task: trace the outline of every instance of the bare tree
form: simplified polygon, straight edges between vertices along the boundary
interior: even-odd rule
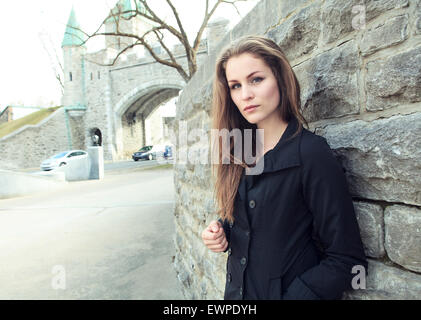
[[[175,26],[166,22],[165,19],[150,6],[151,1],[145,0],[131,0],[132,10],[127,10],[117,5],[104,20],[94,33],[89,34],[78,28],[72,27],[83,33],[86,39],[83,39],[83,45],[90,39],[97,36],[130,38],[133,39],[129,45],[125,45],[117,54],[111,63],[105,64],[96,63],[102,65],[110,66],[114,65],[119,57],[124,53],[136,46],[143,46],[153,58],[157,62],[170,67],[175,68],[186,82],[192,77],[197,70],[197,55],[206,26],[218,7],[222,4],[233,5],[239,15],[240,13],[237,6],[238,2],[255,2],[258,0],[203,0],[205,9],[203,15],[203,19],[196,33],[193,43],[189,42],[188,36],[181,20],[179,13],[172,0],[165,0],[176,22]],[[121,30],[121,22],[140,17],[149,23],[151,27],[141,34],[128,33]],[[177,42],[181,44],[185,52],[185,56],[187,60],[187,68],[184,67],[177,61],[173,51],[167,46],[164,38],[169,35],[175,37]],[[113,20],[116,26],[115,30],[106,32],[102,31],[104,26],[109,19]],[[153,40],[161,46],[166,55],[159,54],[154,51]]]
[[[38,35],[41,43],[43,47],[49,58],[51,67],[52,68],[56,78],[60,85],[61,92],[63,95],[64,91],[64,85],[62,80],[62,76],[64,72],[64,71],[63,67],[61,63],[53,42],[49,33],[45,30],[44,30],[38,33]]]

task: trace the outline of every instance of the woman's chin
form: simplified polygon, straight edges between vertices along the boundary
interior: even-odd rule
[[[245,118],[247,121],[248,122],[251,124],[256,124],[258,123],[260,119],[259,119],[256,117],[245,117]]]

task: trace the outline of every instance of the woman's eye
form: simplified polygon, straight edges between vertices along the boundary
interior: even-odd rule
[[[258,83],[262,81],[264,79],[260,77],[257,77],[252,79],[252,83]]]
[[[231,87],[231,89],[235,89],[239,88],[240,85],[237,83],[235,85],[234,83]]]

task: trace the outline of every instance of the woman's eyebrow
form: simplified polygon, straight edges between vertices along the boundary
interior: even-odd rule
[[[247,76],[247,79],[254,75],[255,73],[262,72],[260,71],[255,71],[251,73]],[[239,81],[232,79],[234,80],[228,80],[228,82],[237,82]]]

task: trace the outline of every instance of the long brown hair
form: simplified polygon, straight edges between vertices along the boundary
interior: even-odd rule
[[[307,123],[300,111],[300,87],[297,78],[286,57],[279,46],[271,40],[260,36],[247,36],[241,38],[223,50],[216,62],[216,70],[213,85],[213,94],[212,111],[213,123],[212,128],[218,130],[226,129],[230,131],[236,128],[240,129],[243,135],[245,129],[257,129],[256,124],[250,124],[241,114],[231,98],[225,72],[227,61],[232,57],[245,53],[249,53],[263,60],[270,68],[277,81],[281,97],[278,109],[283,120],[288,122],[293,118],[298,119],[298,127],[293,137],[300,132],[304,124],[308,127]],[[220,147],[220,141],[218,141],[217,154],[220,160],[212,165],[213,173],[216,177],[215,186],[215,195],[217,202],[219,216],[224,220],[234,222],[234,201],[241,178],[246,165],[244,161],[235,163],[223,164],[222,159],[222,151]],[[230,146],[230,160],[234,159],[233,151],[234,147],[232,140]],[[253,145],[255,149],[255,140]]]

